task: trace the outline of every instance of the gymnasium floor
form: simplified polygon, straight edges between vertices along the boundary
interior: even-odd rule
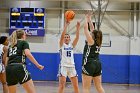
[[[128,86],[128,85],[112,84],[103,84],[104,90],[105,88],[106,93],[140,93],[140,85],[132,85]],[[38,93],[57,93],[58,87],[58,82],[50,81],[36,81],[38,82],[34,82],[37,92]],[[70,83],[67,83],[66,86],[65,93],[74,93],[72,87]],[[20,85],[17,85],[17,93],[26,93]],[[97,93],[94,87],[91,88],[91,93]],[[83,84],[79,83],[80,93],[82,93],[82,85]],[[0,93],[2,93],[2,87],[0,83]]]

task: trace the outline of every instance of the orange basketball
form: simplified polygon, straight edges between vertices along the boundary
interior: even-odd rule
[[[75,15],[74,11],[70,10],[69,10],[65,12],[65,17],[67,21],[72,21],[74,19]]]

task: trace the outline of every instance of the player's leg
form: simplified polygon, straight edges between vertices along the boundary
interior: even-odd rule
[[[3,93],[8,93],[8,87],[6,81],[6,73],[4,72],[5,73],[0,73],[0,82],[2,83],[3,89]]]
[[[83,89],[83,93],[90,93],[91,84],[92,80],[92,76],[88,76],[84,74],[82,74],[82,81]]]
[[[99,76],[93,77],[95,87],[98,92],[99,93],[105,93],[105,92],[102,86],[101,81],[101,75]]]
[[[60,76],[59,79],[59,86],[58,93],[64,93],[65,86],[66,82],[66,77],[64,76]]]
[[[99,93],[105,93],[105,92],[103,88],[101,82],[102,84],[101,75],[101,69],[102,71],[101,63],[99,62],[93,62],[96,64],[94,64],[96,67],[95,74],[94,72],[94,77],[93,78],[95,87],[98,92]]]
[[[65,86],[66,82],[67,72],[67,67],[62,67],[64,66],[61,67],[60,65],[58,76],[59,74],[59,84],[58,93],[64,93]]]
[[[34,85],[30,75],[27,69],[26,70],[26,66],[22,64],[23,65],[18,65],[18,69],[20,69],[17,74],[18,78],[19,76],[18,80],[20,81],[18,81],[23,87],[26,91],[28,93],[36,93]]]
[[[16,86],[18,83],[18,78],[16,76],[17,71],[16,73],[17,70],[13,69],[15,68],[15,66],[9,65],[6,67],[6,80],[8,87],[9,93],[16,93],[16,90],[17,86]]]
[[[92,62],[88,61],[90,62],[87,62],[87,64],[83,66],[82,67],[82,79],[83,89],[83,93],[90,93],[91,83],[93,79],[93,75],[95,72],[95,68],[96,68],[94,64],[93,63],[95,62],[90,61]]]
[[[70,78],[70,79],[72,83],[74,89],[74,93],[79,93],[78,80],[77,76],[73,77]]]
[[[34,85],[32,79],[30,79],[30,80],[22,84],[23,88],[25,89],[27,93],[36,93]]]
[[[74,93],[79,93],[78,80],[77,75],[78,77],[75,67],[72,67],[68,69],[68,73],[70,73],[68,75],[70,79],[74,89]]]
[[[14,85],[10,85],[12,86],[8,86],[9,92],[10,93],[16,93],[16,87],[18,86]]]

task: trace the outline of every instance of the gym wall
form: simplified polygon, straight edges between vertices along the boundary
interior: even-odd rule
[[[133,33],[134,27],[133,28],[134,21],[133,16],[130,11],[129,11],[125,9],[130,9],[130,3],[122,3],[110,2],[108,9],[104,17],[104,19],[102,23],[101,29],[104,34],[110,34],[110,36],[111,46],[101,48],[101,54],[100,56],[102,64],[103,72],[102,70],[103,82],[106,83],[113,83],[134,84],[140,84],[140,71],[139,73],[140,65],[140,40],[139,19],[137,19],[138,25],[138,35],[134,37],[134,31]],[[0,35],[8,35],[9,17],[9,8],[12,7],[45,7],[46,9],[46,19],[45,17],[46,22],[45,26],[46,33],[45,37],[28,37],[29,45],[30,43],[30,48],[32,53],[39,63],[40,63],[46,67],[43,71],[38,70],[27,58],[27,66],[30,72],[33,79],[34,80],[50,80],[54,81],[58,80],[57,74],[58,72],[60,59],[59,55],[59,51],[58,42],[60,37],[60,33],[61,33],[63,29],[63,25],[62,14],[61,2],[56,1],[54,4],[54,2],[38,1],[15,1],[13,2],[12,0],[8,2],[4,1],[0,4],[0,29],[1,27]],[[89,4],[86,3],[86,7],[82,6],[83,1],[80,3],[70,2],[66,4],[68,5],[67,6],[72,9],[79,8],[80,6],[80,10],[77,9],[75,10],[76,14],[75,19],[73,20],[68,28],[68,32],[70,33],[72,39],[72,41],[75,35],[75,28],[76,22],[80,20],[81,21],[80,38],[77,46],[75,50],[75,56],[74,54],[75,59],[76,69],[78,73],[78,78],[80,82],[81,80],[81,71],[82,55],[85,39],[85,37],[83,33],[83,26],[84,20],[83,22],[85,10],[91,9],[89,5]],[[94,17],[92,21],[95,21]],[[75,6],[71,5],[75,4]]]

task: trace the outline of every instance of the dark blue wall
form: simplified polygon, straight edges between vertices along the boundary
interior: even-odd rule
[[[134,84],[140,84],[140,56],[136,56],[132,55],[131,56],[127,55],[100,55],[101,60],[102,64],[102,78],[103,82],[108,83],[113,83]],[[58,72],[58,66],[60,61],[58,53],[32,53],[36,59],[39,63],[45,66],[45,69],[41,71],[36,68],[35,65],[33,65],[27,58],[27,66],[30,73],[31,71],[31,75],[33,79],[34,80],[51,80],[53,81],[58,80],[57,74]],[[82,58],[82,54],[75,54],[75,59],[76,69],[78,73],[78,78],[80,82],[81,80],[81,68]]]
[[[102,73],[103,81],[103,82],[116,83],[125,83],[125,84],[129,83],[129,56],[121,55],[101,55],[100,58],[101,58],[103,74]]]
[[[140,56],[130,56],[130,60],[129,69],[129,83],[132,84],[140,84]]]

